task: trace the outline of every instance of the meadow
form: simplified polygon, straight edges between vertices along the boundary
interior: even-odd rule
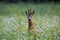
[[[48,3],[36,3],[38,4],[32,3],[25,3],[21,2],[17,3],[9,3],[1,2],[0,5],[0,40],[60,40],[60,3],[55,4],[54,2]],[[28,20],[26,16],[26,12],[24,11],[26,11],[30,8],[35,11],[35,13],[33,17],[33,21],[37,30],[38,31],[40,32],[36,34],[34,32],[30,33],[28,33]]]

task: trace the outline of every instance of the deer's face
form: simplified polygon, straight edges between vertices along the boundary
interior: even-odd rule
[[[26,10],[26,14],[28,18],[28,19],[32,19],[33,15],[34,15],[34,11],[28,10],[27,12]]]

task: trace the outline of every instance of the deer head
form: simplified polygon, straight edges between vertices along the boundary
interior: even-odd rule
[[[33,15],[34,15],[34,11],[33,11],[30,9],[26,11],[26,16],[27,14],[28,19],[32,19]]]

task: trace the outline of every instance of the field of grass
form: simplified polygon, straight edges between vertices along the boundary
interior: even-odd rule
[[[0,40],[60,40],[60,4],[56,4],[52,2],[53,3],[45,3],[39,4],[29,3],[25,3],[19,2],[21,3],[0,3]],[[29,34],[27,28],[28,30],[28,21],[26,16],[25,11],[29,9],[30,8],[35,11],[35,15],[33,16],[33,20],[35,24],[36,30],[40,32],[36,34],[34,32],[30,33]]]

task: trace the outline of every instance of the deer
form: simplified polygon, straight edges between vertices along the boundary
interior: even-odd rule
[[[35,27],[34,26],[34,21],[33,23],[32,18],[35,13],[35,12],[30,9],[26,11],[26,13],[28,20],[28,33],[31,29],[32,31]]]

